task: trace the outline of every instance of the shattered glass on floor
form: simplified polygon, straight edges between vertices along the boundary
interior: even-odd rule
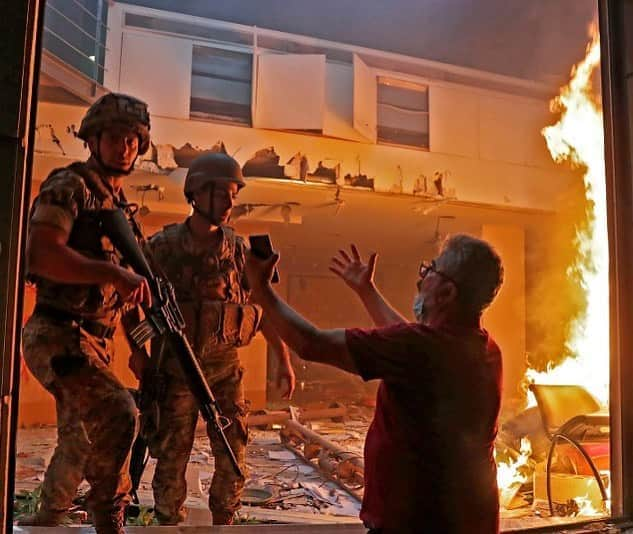
[[[316,456],[310,460],[303,459],[310,455],[305,448],[299,455],[281,441],[280,434],[281,425],[276,424],[266,430],[251,428],[247,451],[248,479],[238,520],[243,523],[293,523],[298,524],[357,523],[363,490],[361,485],[346,483],[348,490],[323,471]],[[20,429],[18,433],[15,486],[16,494],[36,495],[56,443],[56,427]],[[214,462],[204,428],[199,426],[187,470],[188,495],[185,505],[189,510],[185,526],[211,525],[211,516],[207,506],[207,496],[214,468]],[[353,456],[362,458],[364,440],[372,415],[372,407],[348,405],[345,421],[320,420],[303,423],[310,429]],[[507,531],[575,522],[573,517],[552,517],[541,507],[533,507],[532,482],[527,480],[517,491],[501,510],[502,530]],[[150,459],[143,475],[138,493],[142,511],[146,514],[153,504],[151,485],[156,460]],[[71,516],[71,523],[78,524],[85,522],[86,516],[79,505]],[[84,481],[78,491],[79,497],[87,491],[88,486]],[[146,518],[134,524],[151,524],[151,514]],[[32,503],[26,498],[21,503],[26,510]]]

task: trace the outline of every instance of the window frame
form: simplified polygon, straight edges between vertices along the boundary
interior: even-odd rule
[[[222,46],[203,41],[202,42],[192,41],[192,62],[190,86],[189,119],[192,120],[210,122],[227,125],[252,128],[253,126],[253,106],[252,97],[254,89],[254,66],[256,58],[252,48],[248,47],[235,46],[228,43],[221,43],[227,46]],[[225,51],[231,53],[242,54],[246,56],[250,56],[250,73],[249,84],[250,94],[248,103],[249,113],[248,122],[243,122],[238,120],[224,119],[220,117],[196,115],[193,115],[192,102],[194,97],[192,93],[193,87],[194,68],[193,61],[196,48],[206,48]]]
[[[376,134],[376,144],[426,152],[430,152],[431,142],[431,132],[430,123],[431,119],[430,106],[431,99],[430,95],[431,91],[431,84],[420,80],[419,82],[399,77],[396,73],[389,75],[378,73],[376,77],[377,93],[377,99],[376,103],[377,109],[376,123],[377,127]],[[387,86],[391,85],[403,89],[413,91],[426,92],[426,111],[415,112],[425,116],[427,120],[426,145],[423,146],[405,143],[399,143],[381,139],[380,134],[381,125],[380,122],[380,87],[381,83]]]

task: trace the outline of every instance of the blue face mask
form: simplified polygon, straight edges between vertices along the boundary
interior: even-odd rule
[[[419,293],[414,297],[413,308],[413,312],[417,322],[422,322],[424,314],[424,297]]]

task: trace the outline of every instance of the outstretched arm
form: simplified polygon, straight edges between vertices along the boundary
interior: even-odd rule
[[[250,287],[252,291],[251,298],[263,307],[265,316],[276,332],[285,342],[291,348],[303,359],[331,365],[352,373],[357,373],[356,367],[346,344],[345,330],[341,329],[329,330],[322,330],[313,325],[282,300],[272,288],[270,282],[274,268],[279,258],[277,254],[266,260],[260,260],[247,252],[246,271]]]
[[[366,263],[363,262],[356,246],[351,244],[351,256],[343,249],[339,250],[339,254],[331,260],[330,270],[341,278],[359,297],[377,327],[408,322],[386,299],[380,292],[374,282],[374,276],[377,257],[377,253],[372,253]]]
[[[280,337],[268,319],[264,316],[262,320],[262,324],[261,328],[263,336],[273,349],[279,360],[276,387],[281,388],[285,380],[287,387],[283,395],[283,399],[291,399],[295,386],[296,380],[290,357],[290,353],[287,346]]]

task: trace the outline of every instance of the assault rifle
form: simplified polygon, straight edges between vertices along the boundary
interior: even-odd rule
[[[240,477],[244,476],[235,455],[223,431],[232,423],[228,418],[222,415],[218,403],[210,389],[191,347],[184,333],[185,323],[177,303],[173,287],[167,279],[154,274],[134,235],[140,235],[140,230],[133,218],[129,219],[121,209],[101,210],[100,219],[102,232],[112,243],[135,273],[146,278],[152,295],[152,306],[144,309],[145,319],[127,333],[132,342],[142,351],[146,342],[156,337],[163,338],[180,363],[190,389],[198,404],[200,412],[207,425],[217,433],[229,457],[236,474]]]

